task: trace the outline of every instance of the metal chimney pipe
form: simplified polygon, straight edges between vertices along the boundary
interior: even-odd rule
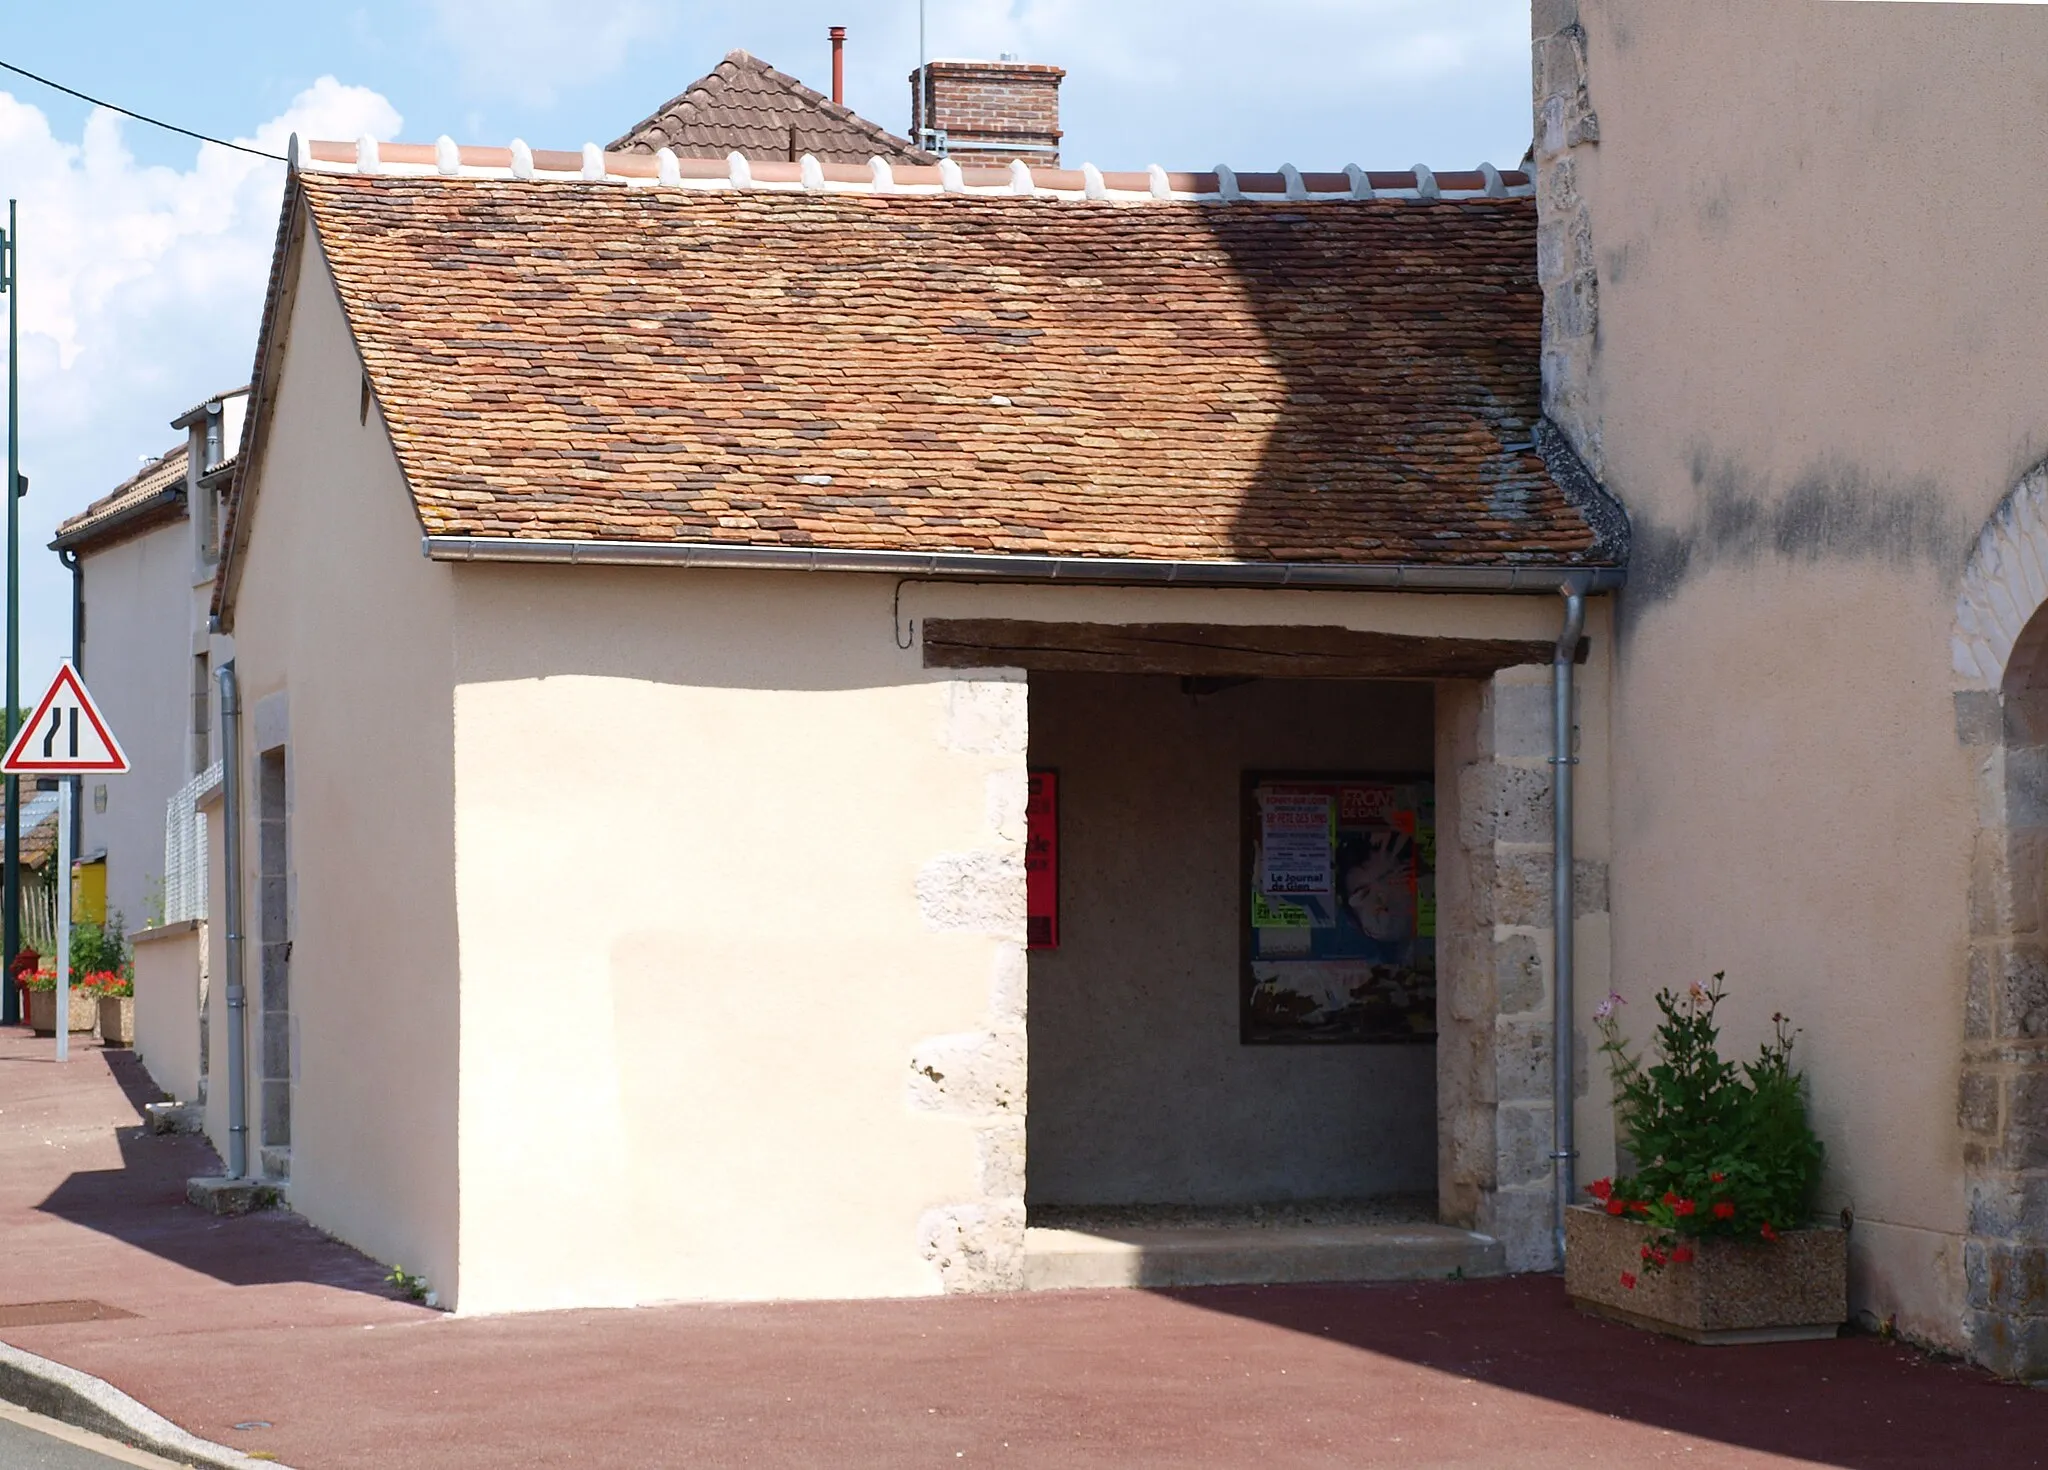
[[[832,59],[832,69],[831,101],[835,104],[843,105],[844,81],[844,44],[847,32],[845,26],[831,26],[828,33],[831,45]]]

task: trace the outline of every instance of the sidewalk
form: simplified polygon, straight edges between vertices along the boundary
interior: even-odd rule
[[[377,1267],[284,1213],[221,1221],[182,1203],[183,1179],[219,1167],[201,1140],[147,1136],[135,1111],[148,1085],[127,1055],[82,1045],[64,1068],[20,1029],[0,1030],[0,1340],[106,1379],[194,1433],[311,1470],[573,1466],[1365,1466],[1554,1467],[1627,1462],[1694,1466],[2048,1467],[2048,1394],[2013,1388],[1870,1338],[1746,1349],[1696,1349],[1577,1316],[1550,1277],[1407,1286],[1084,1292],[887,1302],[708,1306],[459,1319],[391,1299]],[[86,1300],[127,1315],[21,1326],[18,1304]]]

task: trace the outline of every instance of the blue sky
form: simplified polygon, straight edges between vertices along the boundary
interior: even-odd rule
[[[705,0],[421,0],[417,3],[288,7],[222,0],[201,9],[142,0],[12,7],[0,58],[118,103],[212,135],[278,147],[289,133],[502,142],[519,135],[539,147],[608,141],[740,46],[824,90],[829,80],[827,25],[848,25],[848,103],[876,121],[902,132],[917,49],[917,0]],[[0,193],[22,200],[23,466],[33,483],[24,511],[24,686],[38,686],[68,647],[68,578],[45,548],[52,526],[173,443],[167,420],[212,392],[247,379],[283,168],[157,133],[0,72]],[[987,56],[1006,51],[1064,66],[1065,159],[1118,167],[1237,167],[1515,163],[1529,143],[1528,0],[926,0],[930,55]]]

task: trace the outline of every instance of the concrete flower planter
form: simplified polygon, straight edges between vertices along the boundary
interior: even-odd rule
[[[114,1047],[132,1047],[135,1037],[134,1000],[132,996],[102,996],[98,1002],[97,1014],[100,1038],[103,1046]]]
[[[29,1025],[38,1036],[54,1036],[56,1029],[56,992],[52,990],[33,990],[28,992],[29,1004]],[[73,988],[70,995],[69,1031],[73,1033],[90,1033],[95,1030],[99,1019],[98,997]]]
[[[1582,1205],[1567,1212],[1566,1292],[1580,1310],[1703,1344],[1774,1342],[1833,1338],[1847,1317],[1847,1238],[1836,1229],[1789,1230],[1773,1243],[1707,1239],[1693,1242],[1698,1256],[1690,1262],[1646,1270],[1640,1249],[1652,1236],[1647,1226]],[[1633,1290],[1621,1284],[1624,1272],[1635,1278]]]

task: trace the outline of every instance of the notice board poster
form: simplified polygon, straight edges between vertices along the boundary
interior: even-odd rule
[[[1429,1042],[1436,1037],[1435,815],[1433,781],[1416,777],[1254,776],[1247,779],[1247,871],[1241,1037],[1245,1044],[1299,1044]]]
[[[1026,817],[1026,848],[1027,948],[1033,950],[1053,950],[1059,945],[1059,877],[1058,776],[1054,771],[1029,772]]]

